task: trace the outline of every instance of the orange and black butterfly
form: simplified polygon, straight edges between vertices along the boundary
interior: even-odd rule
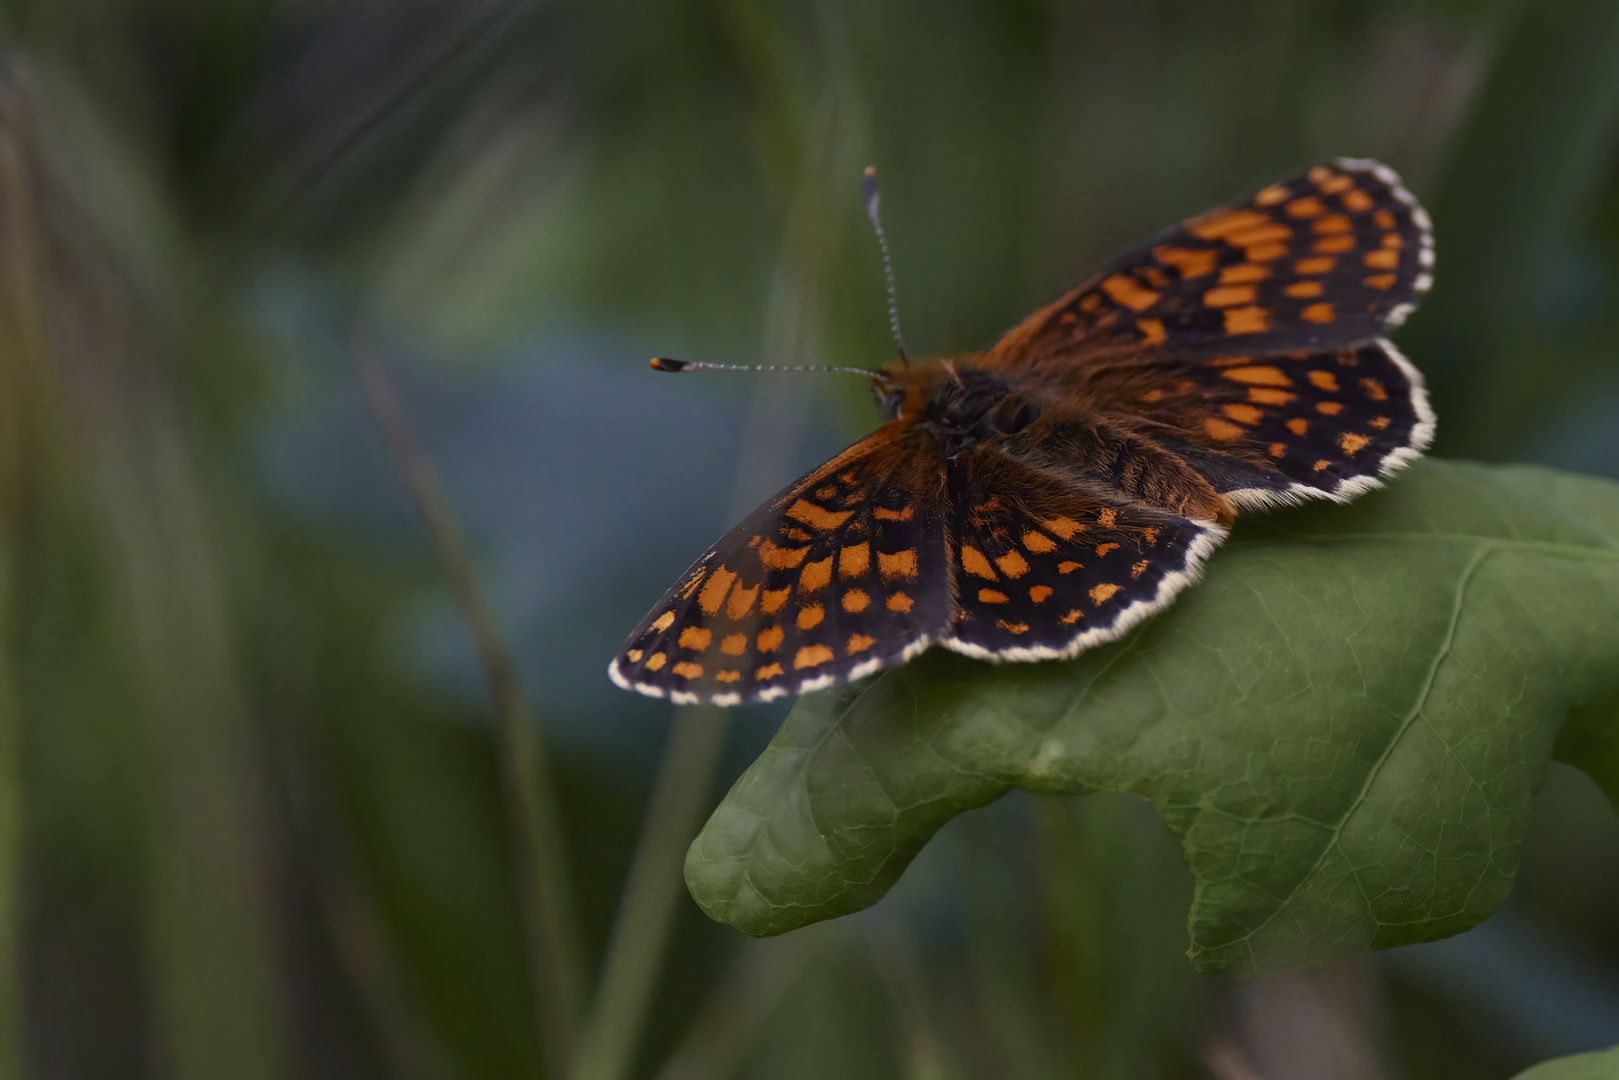
[[[1341,159],[1184,222],[1125,253],[1055,303],[1034,313],[983,353],[917,364],[901,360],[870,377],[889,422],[769,500],[695,562],[633,632],[608,671],[619,686],[682,703],[743,704],[833,686],[914,656],[934,644],[992,662],[1066,658],[1118,637],[1191,585],[1239,511],[1317,498],[1348,501],[1422,453],[1435,429],[1419,372],[1382,336],[1404,320],[1430,285],[1433,250],[1429,217],[1393,171],[1373,161]]]

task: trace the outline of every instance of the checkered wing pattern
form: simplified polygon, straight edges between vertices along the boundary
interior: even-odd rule
[[[1400,324],[1430,286],[1433,249],[1429,216],[1392,170],[1376,162],[1344,158],[1258,192],[1254,197],[1191,218],[1115,259],[1098,274],[1008,332],[985,356],[986,367],[1010,369],[1159,346],[1180,356],[1327,350],[1363,343]]]
[[[946,647],[982,659],[1023,661],[1069,657],[1114,638],[1164,606],[1198,577],[1203,560],[1227,535],[1221,526],[1130,503],[1112,503],[1063,477],[1023,464],[986,445],[959,456],[951,469],[954,598]]]
[[[810,691],[856,678],[921,651],[942,632],[949,618],[948,565],[945,534],[945,463],[936,445],[912,429],[893,421],[790,486],[733,529],[690,568],[637,627],[610,666],[609,675],[619,686],[682,703],[742,704]]]

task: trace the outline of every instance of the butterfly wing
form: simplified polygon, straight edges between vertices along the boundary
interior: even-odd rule
[[[954,604],[945,646],[981,659],[1026,661],[1071,657],[1093,646],[1113,639],[1167,604],[1200,575],[1202,563],[1227,534],[1222,526],[1111,497],[1105,486],[1076,483],[1072,477],[1017,461],[986,444],[959,455],[951,465]]]
[[[1318,166],[1243,200],[1191,218],[1116,258],[1096,275],[1006,333],[983,358],[986,367],[1013,370],[1114,352],[1165,347],[1182,356],[1328,350],[1363,343],[1402,323],[1432,283],[1433,248],[1430,217],[1391,169],[1372,161],[1339,159],[1335,167]]]
[[[949,619],[948,562],[945,539],[945,462],[936,446],[911,428],[892,421],[779,493],[727,534],[687,570],[633,632],[608,669],[619,686],[682,703],[744,704],[836,685],[918,653],[942,633]]]

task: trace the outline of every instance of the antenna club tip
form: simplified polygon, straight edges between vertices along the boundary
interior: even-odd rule
[[[875,177],[877,171],[875,166],[866,166],[863,175],[868,178]]]
[[[650,367],[656,371],[677,372],[684,370],[687,366],[686,362],[669,358],[653,357],[650,361]]]

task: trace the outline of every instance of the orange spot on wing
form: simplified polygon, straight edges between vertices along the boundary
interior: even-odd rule
[[[878,552],[879,573],[885,582],[894,580],[915,581],[918,575],[917,551],[913,548],[891,553]]]
[[[1164,397],[1164,393],[1161,389],[1155,388],[1139,394],[1138,400],[1144,403],[1152,404],[1160,400]]]
[[[1268,278],[1272,272],[1270,267],[1252,263],[1242,263],[1225,268],[1221,273],[1218,280],[1219,285],[1232,285],[1256,282]]]
[[[1264,189],[1256,195],[1254,201],[1256,205],[1263,207],[1272,206],[1285,201],[1292,197],[1292,191],[1284,185],[1273,185]]]
[[[1047,553],[1056,549],[1056,543],[1049,537],[1042,533],[1030,530],[1024,533],[1021,539],[1023,546],[1028,550],[1036,554]]]
[[[867,650],[876,643],[876,638],[856,633],[851,635],[846,646],[846,652],[851,655]]]
[[[1398,275],[1394,273],[1383,273],[1369,276],[1363,279],[1363,284],[1368,287],[1380,290],[1389,290],[1397,283]]]
[[[977,597],[981,603],[1000,604],[1009,602],[1009,597],[1004,593],[996,590],[985,588],[979,590]]]
[[[1380,209],[1374,213],[1373,220],[1378,227],[1385,230],[1392,230],[1396,228],[1397,223],[1393,214],[1388,209]]]
[[[1200,239],[1209,240],[1221,239],[1238,230],[1248,229],[1269,223],[1271,219],[1268,215],[1250,210],[1218,211],[1189,220],[1185,222],[1188,232]]]
[[[1337,392],[1340,388],[1335,375],[1331,371],[1313,370],[1308,373],[1308,379],[1311,384],[1320,389],[1330,392]]]
[[[755,673],[755,679],[762,681],[781,676],[783,673],[783,667],[778,663],[774,663],[760,668]]]
[[[672,673],[688,680],[700,677],[704,673],[702,665],[689,661],[682,661],[674,665],[671,669]]]
[[[644,654],[643,650],[639,649],[629,649],[626,654],[627,658],[631,663],[635,663],[639,662]]]
[[[734,683],[742,679],[742,673],[738,670],[721,670],[716,672],[714,677],[717,682],[728,684]]]
[[[1285,405],[1296,399],[1296,395],[1288,391],[1264,387],[1251,387],[1248,391],[1248,397],[1250,401],[1260,404],[1269,405]]]
[[[738,582],[729,595],[727,606],[727,614],[733,620],[740,620],[750,611],[759,591],[760,586],[744,589]]]
[[[1218,265],[1218,252],[1208,249],[1190,249],[1161,246],[1154,249],[1153,254],[1159,261],[1177,270],[1183,280],[1204,276],[1213,271]]]
[[[1268,447],[1268,452],[1271,457],[1279,459],[1285,456],[1287,448],[1285,444],[1281,443],[1271,443]]]
[[[1062,561],[1058,567],[1059,573],[1065,575],[1070,573],[1075,570],[1083,568],[1082,564],[1074,561]]]
[[[1366,446],[1370,440],[1365,436],[1355,433],[1344,433],[1339,440],[1339,444],[1346,454],[1351,456]]]
[[[701,652],[710,645],[712,634],[709,629],[690,626],[684,629],[680,635],[678,641],[679,646]]]
[[[1307,433],[1309,422],[1305,419],[1296,417],[1287,421],[1285,426],[1294,434],[1301,437]]]
[[[1347,234],[1323,236],[1312,244],[1311,251],[1320,254],[1334,254],[1350,251],[1357,245],[1354,236]]]
[[[791,590],[791,586],[777,590],[768,590],[764,591],[760,607],[762,612],[766,614],[774,614],[781,608],[787,599]]]
[[[1312,195],[1297,199],[1287,205],[1285,211],[1290,217],[1305,218],[1316,217],[1326,212],[1326,208],[1319,198]]]
[[[861,589],[851,589],[843,594],[841,598],[841,605],[844,610],[851,613],[857,613],[864,610],[870,603],[869,595]]]
[[[1144,344],[1151,345],[1161,344],[1168,338],[1162,320],[1151,318],[1144,318],[1136,320],[1136,328],[1142,336]]]
[[[1248,261],[1255,263],[1271,262],[1288,254],[1293,249],[1290,243],[1272,243],[1256,244],[1245,249],[1244,256]]]
[[[1147,560],[1141,560],[1131,566],[1131,576],[1132,580],[1138,579],[1145,571],[1151,563]]]
[[[1079,532],[1084,531],[1084,526],[1066,517],[1057,517],[1040,522],[1044,527],[1060,539],[1066,541]]]
[[[853,511],[843,511],[833,512],[800,498],[786,510],[786,516],[799,521],[815,529],[824,531],[838,527],[852,515]]]
[[[1235,305],[1252,303],[1257,293],[1253,286],[1223,286],[1206,291],[1203,297],[1204,305],[1212,307],[1227,307]]]
[[[1217,417],[1206,417],[1203,424],[1207,434],[1212,438],[1223,441],[1233,440],[1242,437],[1245,433],[1244,428]]]
[[[1222,410],[1225,416],[1244,424],[1251,425],[1258,424],[1263,418],[1263,412],[1252,405],[1237,403],[1231,403],[1224,406]]]
[[[1015,635],[1026,633],[1030,628],[1027,623],[1011,623],[1005,620],[997,620],[997,626]]]
[[[862,576],[869,572],[870,564],[870,550],[868,542],[844,547],[839,552],[838,570],[840,578],[845,580]]]
[[[1005,553],[995,560],[995,564],[1007,577],[1015,579],[1027,573],[1029,569],[1029,564],[1016,550]]]
[[[1318,178],[1312,169],[1311,179],[1323,194],[1332,195],[1346,190],[1354,186],[1354,182],[1352,178],[1346,175],[1333,173],[1329,170],[1321,169],[1326,175]]]
[[[698,594],[698,605],[707,614],[712,615],[718,612],[730,587],[738,575],[722,567],[714,571]]]
[[[667,658],[666,654],[660,651],[652,654],[648,659],[645,665],[647,670],[655,672],[660,670],[667,664]]]
[[[968,573],[990,581],[997,580],[997,576],[987,558],[975,548],[969,545],[963,545],[960,550],[961,567]]]
[[[1386,249],[1402,249],[1404,245],[1403,238],[1397,233],[1390,232],[1385,234],[1380,241],[1382,247]]]
[[[1088,592],[1094,603],[1102,604],[1120,591],[1120,586],[1105,582],[1094,587]]]
[[[1369,423],[1374,429],[1383,430],[1387,428],[1391,422],[1390,418],[1385,416],[1380,416],[1373,419]]]
[[[1268,308],[1255,306],[1236,308],[1228,308],[1223,312],[1224,332],[1230,335],[1267,332],[1271,326]]]
[[[1340,197],[1340,201],[1346,209],[1352,212],[1365,212],[1373,207],[1374,201],[1369,194],[1357,188],[1353,188],[1344,192]]]
[[[1054,590],[1051,587],[1043,585],[1036,585],[1029,588],[1028,594],[1032,602],[1039,604],[1052,595]]]
[[[1312,470],[1319,473],[1330,467],[1331,462],[1326,459],[1319,459],[1312,465]]]
[[[651,624],[650,630],[660,632],[669,628],[675,622],[675,615],[672,610],[664,612],[660,617]]]
[[[1114,274],[1103,281],[1101,287],[1104,292],[1117,303],[1138,312],[1144,311],[1158,300],[1160,294],[1147,288],[1130,276],[1123,274]]]
[[[756,649],[761,652],[772,652],[784,641],[784,630],[779,626],[773,626],[759,632],[756,638]]]
[[[886,521],[910,521],[914,514],[914,507],[907,506],[899,510],[894,510],[881,507],[875,508],[873,512],[875,519]]]
[[[796,619],[796,624],[800,630],[809,630],[820,624],[824,618],[824,608],[818,604],[801,608]]]
[[[799,581],[799,589],[805,593],[812,593],[827,585],[830,581],[832,576],[832,558],[830,557],[811,563],[806,564],[800,574]]]
[[[1312,230],[1319,235],[1325,235],[1349,233],[1353,232],[1353,225],[1347,216],[1340,214],[1333,214],[1321,218],[1312,223]]]
[[[1245,247],[1255,245],[1289,241],[1293,235],[1293,228],[1283,222],[1268,222],[1255,227],[1232,231],[1222,238],[1225,242],[1234,246]]]
[[[1290,297],[1299,298],[1309,298],[1321,296],[1323,292],[1323,286],[1319,281],[1308,280],[1295,282],[1284,287],[1284,293]]]
[[[1368,252],[1362,258],[1363,264],[1369,268],[1380,270],[1392,270],[1398,267],[1400,260],[1400,255],[1398,251],[1383,248]]]
[[[797,548],[782,548],[766,539],[758,548],[758,557],[766,567],[779,570],[796,568],[804,561],[809,549],[805,547]]]
[[[811,645],[799,649],[793,662],[794,670],[801,670],[805,668],[814,667],[834,659],[834,655],[831,649],[824,645]]]
[[[1224,378],[1247,385],[1258,385],[1288,388],[1293,385],[1292,380],[1278,367],[1267,365],[1249,366],[1228,369],[1222,372]]]
[[[887,610],[895,612],[908,613],[912,610],[913,604],[911,598],[903,592],[895,592],[888,597],[885,603]]]
[[[1096,546],[1095,551],[1099,557],[1104,557],[1114,550],[1118,549],[1120,545],[1116,543],[1105,543]]]
[[[1342,411],[1343,407],[1341,403],[1334,401],[1321,401],[1316,404],[1316,410],[1324,415],[1333,416],[1337,415]]]
[[[1081,609],[1072,609],[1062,617],[1061,622],[1067,625],[1072,625],[1076,623],[1083,617],[1083,613]]]
[[[720,646],[720,652],[730,656],[741,656],[747,649],[747,639],[745,634],[737,633],[723,637]]]
[[[1332,256],[1314,256],[1298,260],[1294,264],[1294,271],[1301,275],[1319,275],[1328,273],[1333,269],[1336,263],[1336,258]]]
[[[1335,309],[1331,303],[1322,302],[1309,305],[1303,308],[1300,313],[1301,317],[1308,321],[1320,324],[1333,322],[1336,317]]]

